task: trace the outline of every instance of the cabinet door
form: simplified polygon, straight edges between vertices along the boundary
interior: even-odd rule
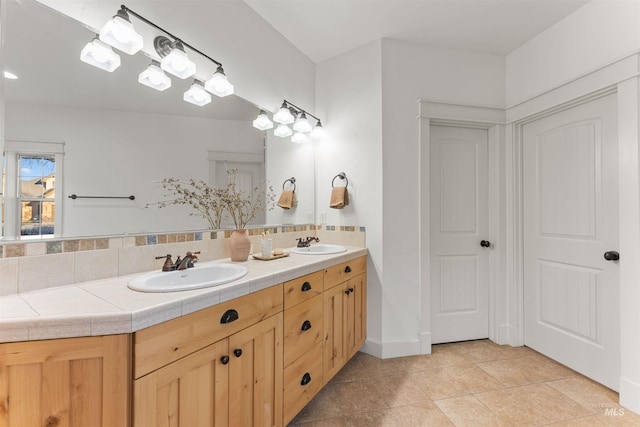
[[[281,426],[283,421],[283,349],[282,345],[283,335],[283,313],[279,313],[229,337],[229,347],[231,360],[229,364],[229,425],[235,427],[261,426],[266,427]]]
[[[366,336],[366,277],[363,273],[347,281],[345,297],[346,301],[345,338],[345,342],[347,361],[363,346]]]
[[[348,287],[346,283],[334,287],[324,292],[324,350],[323,361],[324,365],[323,372],[324,381],[327,382],[345,365],[347,358],[347,353],[345,347],[346,338],[345,337],[347,313],[347,297]]]
[[[130,339],[128,335],[114,335],[110,336],[75,338],[0,344],[0,426],[128,426],[130,413],[129,385],[131,368],[130,359]]]
[[[224,339],[134,381],[134,427],[209,427],[229,427],[228,398],[227,392],[229,371],[228,366],[228,341]]]

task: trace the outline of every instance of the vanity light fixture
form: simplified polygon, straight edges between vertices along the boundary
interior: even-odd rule
[[[184,101],[191,103],[198,106],[203,106],[211,102],[212,99],[210,94],[205,90],[203,85],[201,81],[195,80],[189,89],[185,92],[183,97]]]
[[[315,126],[311,132],[310,133],[310,137],[315,139],[319,139],[325,136],[325,133],[320,120],[318,120]]]
[[[160,67],[158,61],[152,61],[152,63],[143,71],[139,75],[138,82],[159,91],[163,91],[171,87],[171,80],[164,72]]]
[[[274,127],[274,123],[270,120],[268,116],[264,110],[260,110],[259,114],[256,119],[253,120],[253,126],[258,129],[263,131],[266,130],[270,129]]]
[[[280,137],[286,137],[293,134],[292,130],[286,125],[293,123],[293,129],[296,133],[292,136],[292,141],[298,143],[305,142],[307,139],[305,134],[310,133],[311,138],[318,139],[325,135],[320,119],[308,112],[286,100],[284,100],[279,110],[273,115],[273,120],[280,124],[274,131],[274,135]],[[313,129],[307,117],[307,115],[317,120],[315,127]]]
[[[294,122],[295,118],[289,109],[285,100],[280,108],[273,117],[273,120],[278,123],[285,125],[290,124]]]
[[[81,52],[80,57],[81,61],[106,71],[112,72],[120,66],[121,62],[119,55],[114,52],[111,47],[103,42],[97,37],[85,45]]]
[[[136,32],[130,20],[126,9],[124,7],[117,11],[116,15],[101,28],[99,35],[101,41],[130,55],[133,55],[142,49],[143,45],[143,38],[140,34]]]
[[[192,85],[190,89],[185,92],[184,99],[197,105],[207,105],[211,100],[202,94],[205,90],[220,97],[228,96],[234,93],[234,87],[229,81],[222,68],[222,64],[124,5],[121,5],[115,16],[102,27],[98,38],[87,45],[81,54],[81,60],[104,70],[113,71],[120,65],[120,57],[111,50],[111,46],[131,55],[141,50],[144,44],[142,36],[136,32],[130,20],[130,15],[167,35],[155,37],[153,44],[155,51],[160,58],[160,62],[155,61],[139,75],[139,82],[158,90],[165,90],[171,86],[171,80],[162,70],[182,79],[188,78],[196,74],[196,64],[188,56],[185,50],[187,48],[215,64],[216,70],[211,78],[204,83],[204,91],[200,80],[196,86]],[[95,53],[91,49],[102,49]],[[197,92],[193,98],[192,90]]]
[[[294,133],[293,132],[287,125],[283,124],[279,124],[275,130],[274,131],[274,135],[282,138],[290,136]]]
[[[309,133],[312,129],[311,125],[308,120],[304,111],[302,111],[298,116],[293,126],[293,129],[298,132],[305,133]]]
[[[172,42],[166,37],[162,36],[159,36],[154,39],[154,46],[156,51],[161,57],[161,68],[165,71],[181,79],[185,79],[194,75],[196,71],[196,64],[188,58],[181,41],[179,40]]]
[[[234,87],[228,80],[221,65],[219,64],[216,71],[213,75],[209,80],[205,82],[205,89],[215,95],[220,97],[224,97],[230,95],[234,93]]]

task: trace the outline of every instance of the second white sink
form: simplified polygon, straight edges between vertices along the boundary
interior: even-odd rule
[[[151,273],[132,280],[127,284],[129,288],[137,291],[148,292],[171,292],[189,290],[217,286],[234,281],[246,275],[248,271],[246,267],[236,264],[220,263],[205,265],[197,265],[192,268],[176,271]]]
[[[313,245],[313,244],[307,247],[295,247],[290,249],[290,252],[299,254],[318,255],[329,254],[333,254],[343,252],[347,250],[346,247],[340,245],[326,244],[321,244]]]

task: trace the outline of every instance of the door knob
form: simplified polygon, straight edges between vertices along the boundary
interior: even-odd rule
[[[490,247],[491,243],[490,242],[486,240],[482,240],[480,243],[480,246],[483,247],[487,248]]]
[[[616,261],[620,259],[620,256],[618,252],[616,251],[609,251],[604,253],[604,259],[608,261]]]

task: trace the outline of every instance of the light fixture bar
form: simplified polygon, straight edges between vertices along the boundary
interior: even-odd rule
[[[305,110],[286,100],[283,100],[283,105],[288,105],[298,110],[298,113],[304,113],[308,116],[310,116],[317,120],[318,121],[320,121],[320,119],[314,115]]]
[[[175,40],[180,40],[183,46],[185,46],[216,64],[218,66],[222,66],[222,64],[186,42],[158,25],[145,18],[141,15],[132,10],[125,5],[121,5],[121,9],[130,14],[134,16],[138,19],[155,28],[163,32]]]

